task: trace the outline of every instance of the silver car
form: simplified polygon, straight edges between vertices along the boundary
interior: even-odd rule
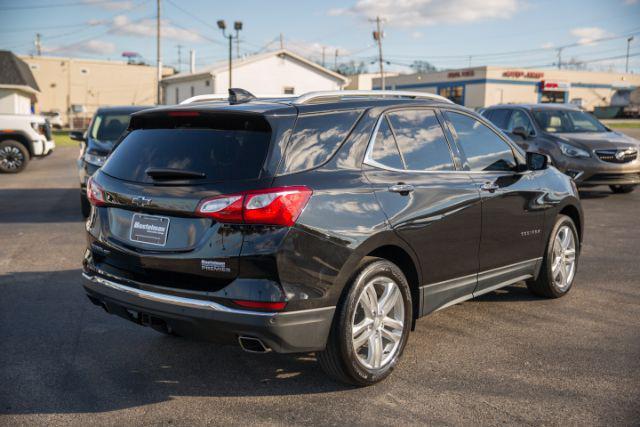
[[[484,116],[506,132],[524,149],[549,155],[557,168],[574,179],[578,186],[583,187],[608,185],[614,193],[630,193],[640,182],[640,141],[618,132],[611,130],[590,114],[570,105],[564,104],[541,104],[519,105],[499,105],[488,108],[482,112]]]

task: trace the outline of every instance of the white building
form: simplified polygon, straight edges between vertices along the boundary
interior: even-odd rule
[[[40,90],[27,64],[12,53],[8,51],[0,51],[0,113],[5,114],[32,114],[32,107],[35,103]]]
[[[364,73],[352,75],[348,76],[349,80],[348,85],[344,88],[347,90],[373,90],[373,79],[380,79],[380,72],[375,73]],[[400,74],[396,72],[384,72],[385,79],[391,77],[395,77]]]
[[[259,54],[233,61],[232,76],[232,87],[241,88],[257,95],[300,94],[311,91],[330,90],[340,90],[347,84],[347,78],[288,50],[283,49],[275,51]],[[162,79],[163,94],[165,104],[176,104],[192,96],[207,94],[226,94],[229,87],[228,62],[224,61],[205,70],[192,73],[182,73]]]

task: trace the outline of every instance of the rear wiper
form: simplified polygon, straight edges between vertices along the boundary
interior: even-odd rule
[[[201,172],[180,169],[162,168],[149,168],[144,172],[153,179],[201,179],[206,178],[206,174]]]

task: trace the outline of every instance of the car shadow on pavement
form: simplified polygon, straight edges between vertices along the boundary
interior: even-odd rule
[[[0,189],[0,223],[45,223],[78,222],[83,220],[80,211],[80,188],[50,188],[48,189]]]
[[[581,199],[596,199],[605,198],[611,196],[612,196],[613,192],[606,190],[579,190],[579,194]]]
[[[328,379],[316,364],[314,354],[283,355],[271,353],[253,354],[243,352],[239,347],[225,346],[162,335],[149,328],[144,328],[107,313],[90,303],[84,294],[80,269],[52,272],[23,272],[0,275],[0,340],[2,347],[0,360],[0,413],[15,414],[35,414],[101,412],[142,406],[170,400],[175,396],[230,397],[277,396],[315,394],[351,389]]]

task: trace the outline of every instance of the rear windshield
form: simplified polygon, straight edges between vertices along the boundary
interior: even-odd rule
[[[89,133],[91,138],[103,141],[116,141],[126,129],[129,123],[129,114],[100,114],[95,117]]]
[[[126,181],[157,183],[146,171],[150,169],[168,169],[194,172],[204,174],[203,178],[197,180],[203,182],[254,179],[259,177],[269,146],[270,132],[256,131],[204,129],[183,129],[141,129],[132,131],[117,147],[102,168],[106,174]]]

